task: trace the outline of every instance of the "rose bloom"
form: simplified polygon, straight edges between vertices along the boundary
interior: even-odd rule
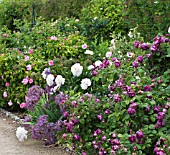
[[[82,47],[82,49],[86,49],[87,48],[87,44],[83,44]]]
[[[31,55],[33,53],[33,49],[30,49],[29,52]]]
[[[22,82],[24,85],[28,83],[29,82],[28,78],[24,78],[22,81]]]
[[[50,65],[48,66],[53,66],[54,64],[53,60],[49,60],[48,64]]]
[[[50,39],[53,40],[57,40],[57,37],[55,36],[51,36]]]
[[[61,75],[57,75],[56,79],[55,80],[56,85],[59,87],[61,87],[61,85],[63,85],[65,81],[65,77],[64,79]]]
[[[33,83],[33,79],[29,79],[29,82],[30,84]]]
[[[108,58],[112,56],[112,52],[107,52],[105,56]]]
[[[92,55],[93,55],[93,51],[87,50],[86,49],[85,54]]]
[[[27,70],[31,70],[32,68],[32,66],[30,64],[26,66]]]
[[[9,85],[9,82],[6,82],[5,85],[7,87],[9,87],[10,83]]]
[[[81,75],[83,70],[83,66],[82,66],[78,63],[75,64],[71,67],[71,71],[73,75],[78,77],[79,76]]]
[[[26,102],[25,104],[24,102],[20,104],[20,108],[25,108],[26,106]]]
[[[25,56],[24,59],[26,61],[30,60],[29,59],[29,56]]]
[[[54,84],[54,80],[53,82],[54,79],[54,75],[50,74],[49,74],[46,79],[47,85],[52,86]]]
[[[4,90],[3,97],[5,98],[9,97],[8,96],[7,92],[5,91]]]
[[[81,83],[81,87],[84,91],[85,90],[89,87],[87,86],[91,86],[91,82],[90,79],[86,78],[84,79],[82,79]]]
[[[10,106],[14,105],[13,104],[11,100],[8,102],[9,107]]]

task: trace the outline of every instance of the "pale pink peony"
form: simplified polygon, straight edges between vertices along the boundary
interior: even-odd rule
[[[30,60],[29,59],[29,56],[25,56],[24,59],[26,61]]]
[[[10,83],[9,85],[9,82],[6,82],[5,85],[7,87],[9,87]]]
[[[32,66],[30,64],[26,66],[27,70],[31,70],[32,68]]]
[[[7,92],[5,91],[4,90],[3,97],[5,98],[9,97],[8,96]]]

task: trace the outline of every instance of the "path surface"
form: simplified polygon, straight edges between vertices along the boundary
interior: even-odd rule
[[[16,129],[18,126],[18,124],[9,118],[5,117],[0,111],[0,155],[68,155],[68,153],[61,149],[56,147],[48,148],[43,145],[43,143],[35,141],[30,138],[23,142],[19,142],[15,134],[16,133]]]

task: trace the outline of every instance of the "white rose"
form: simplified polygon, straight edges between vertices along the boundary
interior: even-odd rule
[[[56,85],[59,87],[64,84],[65,80],[66,79],[61,76],[62,75],[57,75],[56,79],[55,80]]]
[[[101,65],[103,63],[99,60],[98,59],[95,63],[96,68],[97,67]]]
[[[87,50],[86,49],[85,54],[92,55],[93,55],[93,51]]]
[[[88,70],[91,70],[95,68],[93,67],[95,66],[91,65],[89,67],[88,65]]]
[[[46,79],[47,84],[50,86],[52,86],[54,83],[53,79],[54,81],[54,75],[50,74],[49,74]]]
[[[24,127],[18,127],[16,131],[16,135],[19,140],[20,141],[24,141],[24,139],[27,139],[27,135],[28,131],[26,131]]]
[[[86,78],[84,79],[82,79],[81,83],[81,87],[84,91],[85,90],[90,86],[91,86],[91,82],[90,79]]]
[[[81,75],[83,70],[83,66],[82,66],[78,63],[75,64],[71,67],[71,71],[73,75],[78,77],[79,76]]]

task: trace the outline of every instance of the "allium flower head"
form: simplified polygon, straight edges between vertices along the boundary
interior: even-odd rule
[[[83,70],[83,66],[82,66],[78,63],[75,64],[71,67],[71,71],[73,75],[78,77],[79,76],[81,75]]]
[[[16,135],[19,141],[21,141],[21,142],[25,140],[23,139],[27,139],[27,135],[28,131],[26,131],[24,127],[18,127],[16,131]]]
[[[81,87],[84,91],[85,90],[90,86],[91,86],[91,80],[87,78],[83,79],[82,79],[81,83]]]

